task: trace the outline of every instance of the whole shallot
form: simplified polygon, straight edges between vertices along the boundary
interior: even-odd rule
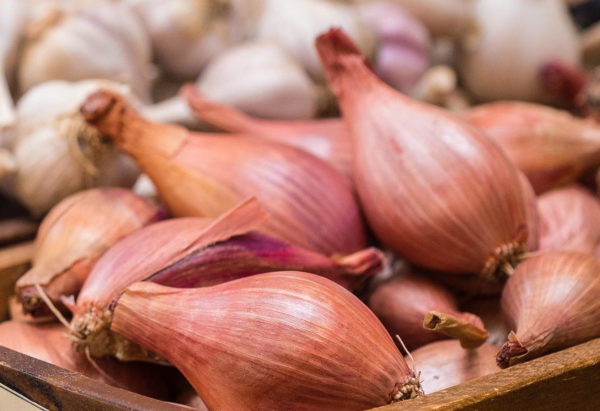
[[[427,279],[414,274],[400,274],[378,285],[368,299],[368,305],[386,327],[392,336],[399,335],[409,350],[417,348],[430,342],[450,337],[459,339],[464,346],[475,347],[485,342],[488,336],[480,318],[470,313],[458,312],[457,303],[453,295],[442,287]]]
[[[364,409],[418,396],[421,391],[415,374],[409,368],[385,329],[369,309],[347,290],[322,277],[300,272],[278,272],[252,276],[211,287],[188,289],[171,288],[148,282],[134,283],[113,304],[113,330],[163,356],[183,373],[210,409],[357,409]]]
[[[497,364],[502,368],[587,341],[600,336],[600,261],[592,255],[575,252],[567,252],[551,251],[531,258],[520,264],[507,282],[503,291],[501,303],[504,314],[512,331],[508,334],[508,340],[497,354]]]
[[[88,122],[96,127],[124,151],[131,155],[156,186],[160,196],[174,216],[191,216],[216,217],[251,196],[255,196],[270,216],[264,227],[264,232],[299,246],[328,255],[335,253],[350,253],[365,247],[365,237],[361,216],[351,188],[342,175],[321,160],[299,149],[265,140],[239,138],[234,136],[194,133],[177,126],[149,122],[144,119],[117,94],[109,91],[100,91],[89,96],[82,106],[81,111]]]
[[[34,314],[48,312],[41,291],[55,304],[59,304],[61,299],[77,293],[97,259],[114,243],[121,238],[158,218],[158,208],[150,202],[135,195],[129,191],[117,188],[99,188],[85,191],[72,195],[57,205],[44,219],[37,233],[32,260],[32,268],[23,275],[16,283],[16,293],[22,301],[24,310]]]
[[[529,223],[526,203],[520,185],[518,171],[499,148],[488,137],[462,119],[440,108],[415,101],[388,87],[371,72],[359,50],[341,30],[333,29],[317,39],[316,45],[327,73],[330,86],[338,98],[341,109],[353,140],[354,156],[354,180],[363,209],[372,229],[381,241],[411,262],[427,268],[446,272],[477,274],[490,279],[502,279],[519,259],[526,247]]]

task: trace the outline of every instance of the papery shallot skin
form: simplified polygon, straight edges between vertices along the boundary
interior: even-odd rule
[[[34,284],[39,284],[51,300],[57,305],[62,298],[77,294],[97,259],[113,244],[123,237],[159,218],[160,210],[154,203],[136,195],[131,191],[119,188],[96,188],[77,193],[68,197],[55,206],[42,222],[35,240],[32,268],[16,282],[16,293],[22,301],[25,311],[35,314],[45,313],[45,306]]]
[[[344,118],[353,138],[354,156],[354,179],[363,210],[372,229],[381,241],[413,263],[427,268],[446,272],[479,274],[488,278],[503,277],[504,266],[515,264],[528,239],[526,204],[520,189],[517,170],[496,144],[480,131],[462,119],[445,110],[413,100],[388,87],[371,72],[357,48],[339,29],[333,29],[317,39],[316,45],[327,73],[330,87],[337,96]]]
[[[590,254],[600,257],[600,200],[582,187],[575,185],[550,191],[540,196],[538,202],[540,218],[540,251],[576,251]]]
[[[263,140],[211,134],[193,133],[181,127],[149,122],[137,114],[118,94],[108,91],[91,94],[81,108],[86,120],[133,157],[140,167],[153,181],[160,195],[173,215],[178,217],[189,216],[216,217],[248,197],[255,195],[270,216],[264,227],[265,232],[302,247],[329,255],[336,253],[347,254],[363,248],[366,244],[364,229],[359,208],[351,189],[341,174],[319,159],[296,148]]]
[[[193,113],[198,117],[212,125],[224,131],[244,134],[245,136],[263,138],[296,147],[308,152],[322,159],[339,171],[351,182],[352,176],[352,149],[350,136],[344,121],[338,118],[288,121],[254,118],[232,107],[208,100],[199,94],[196,87],[189,85],[183,87],[181,92],[186,99]]]
[[[494,359],[497,347],[486,343],[475,349],[465,349],[461,347],[459,342],[455,340],[448,340],[429,343],[410,353],[415,360],[415,366],[420,372],[420,379],[424,392],[428,394],[486,375],[499,371]],[[410,358],[406,357],[406,362],[410,361]]]
[[[584,253],[551,251],[531,258],[520,264],[507,282],[502,295],[501,306],[511,330],[508,341],[497,354],[497,363],[502,368],[587,341],[600,336],[600,261],[593,256]]]
[[[287,409],[357,409],[368,409],[404,397],[412,398],[420,392],[417,381],[385,329],[370,310],[351,293],[327,279],[301,272],[279,272],[253,276],[211,287],[194,289],[178,289],[145,282],[131,285],[114,304],[113,330],[162,355],[180,370],[194,387],[209,409],[259,409],[264,410]]]
[[[592,121],[577,118],[567,112],[539,104],[511,101],[504,101],[476,106],[464,112],[463,117],[482,130],[500,146],[514,163],[527,177],[538,194],[574,181],[585,171],[600,165],[600,127]]]

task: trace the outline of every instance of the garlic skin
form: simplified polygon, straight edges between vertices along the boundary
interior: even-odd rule
[[[79,106],[90,93],[102,88],[117,90],[126,95],[130,95],[127,87],[107,81],[97,80],[88,80],[74,83],[55,81],[45,83],[33,88],[19,100],[17,107],[16,139],[14,145],[14,157],[16,172],[12,177],[11,191],[29,210],[34,216],[41,216],[53,206],[69,195],[83,189],[101,186],[132,186],[138,176],[138,170],[134,162],[101,136],[99,132],[87,124],[78,110]]]
[[[318,96],[317,91],[311,80],[297,61],[275,42],[269,41],[254,41],[230,48],[219,55],[209,63],[199,78],[197,84],[198,90],[208,98],[217,102],[230,105],[251,115],[259,117],[286,119],[300,119],[311,118],[316,114],[318,107]]]
[[[207,63],[220,52],[226,50],[246,37],[250,22],[255,20],[260,9],[260,1],[234,0],[225,1],[221,0],[125,0],[140,18],[152,42],[153,53],[158,65],[172,75],[187,79],[195,79]]]
[[[22,30],[25,23],[27,14],[25,1],[13,0],[4,0],[0,2],[0,147],[5,147],[9,145],[9,142],[4,141],[5,128],[11,126],[15,120],[15,112],[9,85],[13,75],[13,66],[15,62],[17,47]]]
[[[551,251],[530,258],[519,265],[507,282],[503,291],[501,302],[503,312],[511,331],[508,336],[508,340],[497,354],[497,364],[502,368],[587,341],[600,336],[600,261],[592,255],[575,252]]]
[[[600,257],[600,200],[582,187],[575,185],[547,192],[539,197],[538,204],[541,221],[540,228],[540,251],[576,251],[593,255]]]
[[[314,46],[314,39],[320,34],[332,27],[342,27],[359,46],[365,55],[374,56],[375,40],[369,28],[364,24],[358,12],[354,6],[332,1],[312,0],[296,0],[292,1],[270,0],[265,0],[264,9],[257,24],[256,38],[259,39],[275,41],[298,60],[302,66],[316,81],[324,82],[324,73]]]
[[[93,78],[105,79],[127,83],[131,86],[133,93],[143,100],[149,101],[149,91],[151,48],[145,32],[137,17],[121,2],[93,2],[85,4],[65,4],[50,10],[41,20],[31,26],[23,49],[18,68],[19,87],[22,94],[36,85],[52,80],[62,80],[75,81]]]
[[[474,0],[392,0],[389,2],[401,6],[425,25],[432,36],[459,38],[468,28],[472,18]],[[362,3],[371,3],[378,0],[358,0]]]
[[[209,409],[235,410],[242,409],[355,410],[365,409],[420,395],[420,388],[415,374],[411,371],[390,337],[371,311],[352,294],[329,280],[311,274],[299,272],[279,272],[252,276],[211,287],[191,289],[179,289],[144,282],[131,285],[115,303],[112,330],[162,355],[180,370],[194,387]]]
[[[411,353],[415,363],[415,367],[420,373],[420,379],[424,392],[428,394],[448,388],[479,377],[499,371],[494,360],[494,356],[498,348],[489,344],[485,344],[475,349],[463,349],[458,342],[453,340],[433,342],[421,347]],[[406,362],[410,362],[410,357],[405,357]]]
[[[529,180],[536,193],[540,194],[550,189],[573,182],[586,171],[600,166],[600,126],[593,121],[580,119],[563,110],[559,110],[540,104],[511,101],[484,104],[473,107],[462,113],[465,119],[481,129],[498,144]]]
[[[377,38],[377,46],[374,61],[375,72],[388,84],[400,91],[410,94],[413,89],[429,66],[429,35],[422,23],[399,6],[389,1],[371,1],[357,6],[362,19]]]
[[[464,44],[460,67],[461,77],[467,89],[477,98],[484,101],[510,99],[543,102],[552,102],[553,98],[544,90],[540,77],[540,70],[550,61],[559,61],[566,65],[578,67],[580,63],[579,37],[563,0],[476,0],[471,33],[463,40]]]

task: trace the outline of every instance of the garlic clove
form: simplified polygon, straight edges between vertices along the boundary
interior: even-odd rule
[[[144,30],[136,16],[121,2],[92,2],[87,4],[58,4],[31,26],[23,49],[18,68],[19,88],[22,93],[34,86],[52,80],[65,80],[74,81],[93,78],[105,79],[128,83],[136,95],[145,101],[149,100],[149,89],[151,49]]]
[[[573,181],[586,171],[600,165],[600,128],[593,122],[577,118],[566,112],[538,104],[507,101],[487,104],[474,107],[464,112],[464,117],[471,123],[480,128],[502,148],[521,171],[526,175],[537,194]]]
[[[90,95],[80,110],[86,119],[126,152],[133,156],[142,169],[153,181],[173,216],[195,216],[216,217],[249,196],[256,196],[271,217],[264,227],[264,232],[302,247],[328,255],[336,253],[351,253],[363,248],[365,244],[364,229],[357,203],[349,186],[341,175],[321,160],[298,149],[264,140],[239,138],[235,136],[193,133],[181,127],[145,121],[120,96],[107,90]]]
[[[132,284],[115,303],[112,329],[165,357],[182,372],[194,387],[209,409],[364,409],[420,395],[420,387],[416,375],[409,368],[388,334],[372,313],[351,293],[327,279],[301,272],[280,272],[257,275],[207,288],[178,289],[145,282]]]
[[[449,340],[433,342],[419,348],[411,353],[415,366],[420,372],[420,379],[424,392],[428,394],[448,388],[479,377],[499,371],[494,361],[494,357],[497,347],[487,344],[482,345],[475,349],[463,349],[457,341]]]
[[[42,315],[46,308],[36,287],[41,286],[52,302],[60,305],[61,296],[68,296],[77,293],[98,257],[112,244],[124,236],[157,218],[158,210],[155,205],[125,190],[116,188],[106,188],[83,191],[67,198],[54,208],[43,221],[37,234],[31,268],[16,282],[16,293],[22,301],[25,312]]]
[[[140,18],[150,38],[155,58],[160,66],[171,74],[182,78],[191,79],[195,78],[213,57],[243,40],[248,34],[249,26],[262,9],[259,1],[177,0],[165,2],[161,0],[127,0],[126,2]]]
[[[203,71],[197,83],[198,90],[212,100],[233,106],[251,115],[259,117],[286,119],[300,119],[314,117],[318,108],[317,91],[310,79],[295,59],[276,43],[267,41],[255,41],[233,47],[216,56]]]
[[[503,291],[501,303],[503,312],[512,330],[509,334],[508,340],[497,354],[497,363],[502,368],[589,340],[600,336],[600,262],[594,257],[584,253],[551,251],[532,257],[520,264],[507,282]]]

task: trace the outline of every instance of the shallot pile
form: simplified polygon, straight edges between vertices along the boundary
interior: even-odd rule
[[[593,180],[600,167],[600,129],[593,62],[600,61],[591,33],[580,33],[564,2],[557,0],[464,1],[304,0],[92,0],[84,2],[0,0],[0,244],[13,259],[0,259],[0,271],[12,273],[2,283],[2,309],[0,345],[71,371],[160,400],[211,410],[363,410],[420,397],[600,337],[600,203]]]

